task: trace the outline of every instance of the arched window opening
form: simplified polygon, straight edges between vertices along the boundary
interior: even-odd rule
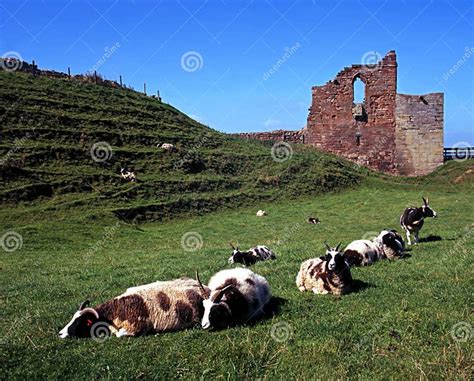
[[[353,102],[356,104],[360,104],[365,102],[365,85],[363,81],[358,77],[354,80],[353,87]]]

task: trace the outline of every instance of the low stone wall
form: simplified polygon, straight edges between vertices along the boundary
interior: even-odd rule
[[[261,132],[239,133],[231,134],[234,136],[239,137],[245,139],[264,140],[279,141],[283,141],[295,143],[304,143],[304,137],[303,130],[296,131],[284,130],[274,130],[276,131]]]

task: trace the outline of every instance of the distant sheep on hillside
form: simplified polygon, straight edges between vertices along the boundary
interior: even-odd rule
[[[169,143],[163,143],[162,145],[158,144],[158,148],[164,149],[165,150],[169,152],[173,152],[176,151],[176,147],[173,144]]]
[[[262,210],[258,210],[260,211],[257,211],[256,216],[259,217],[267,216],[268,215],[266,211]]]

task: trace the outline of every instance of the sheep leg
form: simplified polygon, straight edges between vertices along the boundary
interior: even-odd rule
[[[419,233],[417,230],[414,235],[415,237],[415,244],[419,243]]]
[[[411,245],[411,239],[410,235],[411,235],[409,230],[407,229],[406,228],[406,233],[407,241],[408,245]]]
[[[115,333],[116,337],[133,336],[133,334],[129,332],[124,328],[121,328]]]
[[[313,293],[317,294],[321,294],[322,295],[330,293],[328,291],[323,289],[324,290],[319,290],[319,289],[315,287],[312,289]]]

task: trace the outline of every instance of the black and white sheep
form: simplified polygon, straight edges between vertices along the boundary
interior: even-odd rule
[[[300,291],[312,291],[316,294],[328,294],[330,293],[340,295],[351,292],[353,288],[353,282],[349,266],[344,257],[343,253],[339,251],[340,243],[336,248],[331,248],[326,244],[327,250],[326,255],[318,258],[310,259],[302,263],[296,279],[296,284]]]
[[[411,245],[411,235],[413,232],[415,239],[415,243],[419,243],[419,232],[423,226],[425,218],[430,217],[436,218],[437,214],[434,210],[430,208],[429,204],[429,200],[422,197],[423,202],[423,206],[419,207],[414,207],[406,208],[404,212],[400,218],[400,223],[406,234],[408,245]]]
[[[221,271],[215,274],[210,280],[208,285],[210,290],[206,298],[203,302],[204,310],[204,314],[202,320],[202,328],[207,329],[213,328],[218,329],[224,328],[240,324],[244,324],[260,317],[264,314],[264,309],[272,297],[269,285],[265,278],[245,268],[236,268]]]
[[[201,320],[204,312],[203,303],[204,298],[203,293],[210,292],[196,280],[188,278],[181,278],[169,281],[160,281],[141,286],[129,288],[122,294],[93,308],[87,306],[89,301],[82,303],[70,322],[59,332],[59,338],[76,337],[84,338],[91,337],[96,337],[102,328],[102,335],[105,329],[107,336],[111,333],[118,337],[125,336],[137,336],[146,334],[178,330],[197,326]]]
[[[272,250],[265,246],[257,246],[250,249],[246,251],[240,251],[238,247],[234,247],[231,242],[231,245],[233,252],[227,261],[231,264],[238,263],[244,264],[246,266],[252,265],[259,261],[272,260],[276,259],[276,256]]]
[[[121,168],[121,174],[122,178],[128,181],[135,182],[136,180],[136,176],[134,172],[129,171],[124,168]]]
[[[381,259],[393,259],[403,256],[404,248],[404,242],[401,236],[394,230],[382,230],[379,235],[372,240],[365,240],[367,239],[352,241],[344,250],[344,255],[346,260],[350,266],[365,266],[370,265]]]

